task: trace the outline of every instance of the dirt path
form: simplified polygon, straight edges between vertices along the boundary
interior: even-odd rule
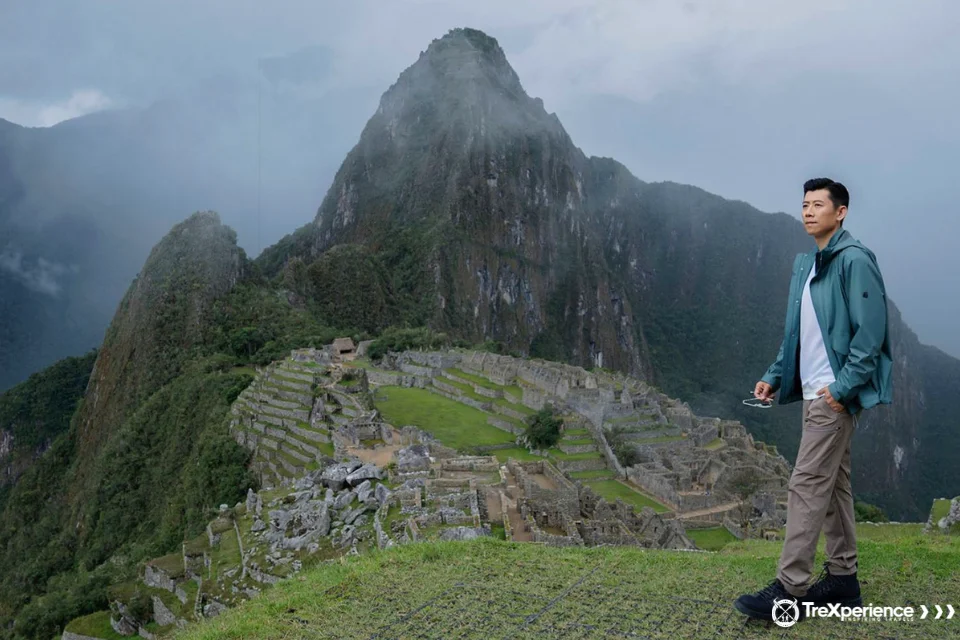
[[[375,449],[371,449],[356,447],[348,447],[347,451],[358,458],[364,463],[372,463],[382,468],[386,467],[392,460],[395,452],[403,448],[401,445],[386,445]]]
[[[524,522],[519,511],[518,505],[508,498],[506,502],[508,511],[508,515],[513,534],[511,540],[521,542],[532,542],[533,538],[532,533],[524,530]]]
[[[696,518],[701,516],[724,512],[740,506],[738,502],[731,502],[711,507],[711,508],[692,511],[677,514],[677,518],[680,519]]]
[[[488,488],[484,491],[489,521],[492,523],[502,523],[503,519],[499,494],[499,490],[491,488]]]
[[[510,498],[508,494],[513,493],[519,496],[519,489],[516,485],[514,476],[508,473],[507,476],[508,481],[507,492],[504,493],[505,498],[504,502],[512,531],[512,540],[522,542],[532,542],[533,538],[532,533],[524,530],[524,522],[521,516],[519,509],[518,501]]]

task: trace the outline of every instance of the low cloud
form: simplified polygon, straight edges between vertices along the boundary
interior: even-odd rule
[[[65,275],[78,272],[78,266],[67,266],[38,257],[34,260],[28,259],[18,250],[7,247],[0,252],[0,271],[9,274],[28,288],[33,291],[53,297],[58,297],[62,291],[62,285],[61,280]]]
[[[0,97],[0,117],[23,126],[34,127],[49,127],[64,121],[112,107],[114,103],[109,97],[95,89],[76,90],[64,101],[53,103],[46,103],[35,101],[27,101]]]

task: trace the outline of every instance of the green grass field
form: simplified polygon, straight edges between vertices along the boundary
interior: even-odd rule
[[[695,529],[687,530],[687,536],[701,549],[712,551],[718,551],[728,544],[737,540],[725,527],[712,527],[704,529]]]
[[[649,506],[657,512],[662,513],[670,510],[666,506],[620,482],[615,479],[610,480],[600,480],[588,481],[585,483],[601,496],[612,502],[619,498],[625,502],[633,505],[639,509],[644,506]]]
[[[412,544],[340,560],[305,571],[294,580],[284,581],[237,608],[176,633],[180,640],[224,640],[260,638],[614,638],[700,639],[705,638],[792,638],[814,640],[947,638],[960,636],[960,620],[872,621],[842,621],[832,618],[808,619],[785,631],[763,622],[749,622],[731,606],[740,593],[758,590],[774,577],[782,543],[753,540],[732,542],[716,553],[691,553],[615,547],[587,548],[558,548],[485,539],[471,542]],[[894,606],[957,603],[960,598],[960,539],[946,536],[922,536],[899,530],[897,537],[886,541],[863,539],[860,544],[860,573],[864,603]],[[824,560],[821,544],[815,566]]]
[[[126,640],[126,637],[115,632],[110,623],[110,611],[101,611],[73,620],[66,626],[65,630],[79,635],[98,638],[105,640]]]
[[[379,388],[376,405],[386,420],[395,426],[414,425],[430,433],[444,444],[457,449],[465,449],[472,446],[481,446],[507,443],[515,441],[513,435],[486,423],[489,414],[423,389],[386,386]]]

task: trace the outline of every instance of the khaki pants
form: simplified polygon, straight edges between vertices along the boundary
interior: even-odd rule
[[[846,412],[836,413],[824,399],[803,400],[802,436],[796,462],[789,484],[786,536],[779,564],[778,577],[788,592],[797,597],[805,596],[811,578],[817,543],[822,529],[825,533],[829,571],[836,575],[848,575],[857,572],[857,554],[853,498],[850,479],[850,442],[859,417]]]

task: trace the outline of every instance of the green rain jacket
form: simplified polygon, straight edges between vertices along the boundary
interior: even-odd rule
[[[803,400],[800,373],[800,316],[802,291],[812,267],[816,264],[816,273],[810,284],[810,292],[830,364],[836,380],[829,388],[831,394],[852,415],[880,404],[890,404],[892,400],[892,357],[889,339],[887,305],[885,288],[875,255],[842,227],[834,234],[825,249],[797,255],[793,266],[783,339],[776,360],[762,377],[775,391],[779,390],[779,405]]]

